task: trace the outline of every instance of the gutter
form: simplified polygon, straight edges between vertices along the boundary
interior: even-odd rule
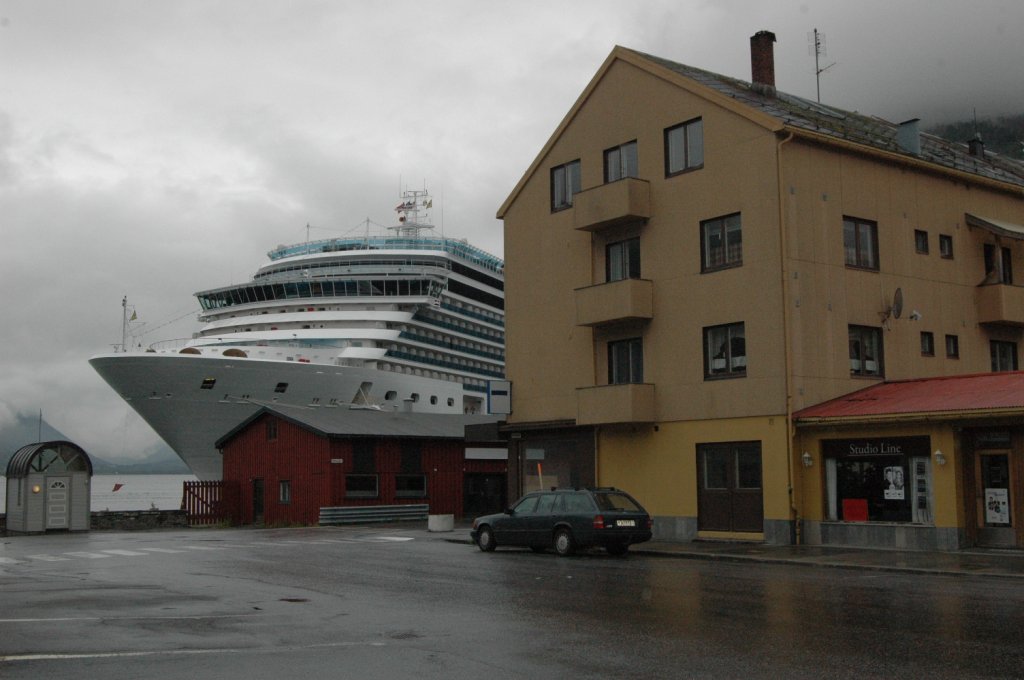
[[[793,459],[793,438],[796,434],[793,419],[792,392],[793,388],[792,365],[791,332],[789,318],[790,297],[789,278],[787,229],[784,204],[785,194],[783,178],[782,147],[794,138],[794,134],[790,131],[787,138],[778,140],[776,150],[777,180],[778,219],[780,238],[780,258],[782,297],[782,324],[784,336],[784,362],[786,413],[786,454],[788,479],[789,513],[794,525],[795,543],[799,546],[801,542],[800,521],[800,514],[795,502],[795,483]]]

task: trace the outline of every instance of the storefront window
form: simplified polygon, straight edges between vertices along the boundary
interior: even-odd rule
[[[931,515],[929,446],[929,437],[896,437],[882,439],[824,440],[822,446],[826,467],[827,514],[830,520],[854,522],[931,522]]]
[[[520,459],[520,478],[521,494],[554,488],[582,488],[595,486],[593,442],[592,434],[588,433],[581,435],[538,437],[522,441]]]

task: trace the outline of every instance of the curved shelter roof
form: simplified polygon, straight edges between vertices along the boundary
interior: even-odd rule
[[[93,470],[90,458],[82,448],[72,442],[60,440],[29,444],[22,447],[9,460],[6,473],[8,479],[25,477],[33,473],[44,473],[57,474],[67,472],[86,472],[92,477]]]

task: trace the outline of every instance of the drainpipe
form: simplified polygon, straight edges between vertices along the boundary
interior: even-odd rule
[[[800,514],[794,502],[795,482],[793,459],[793,443],[794,429],[792,421],[792,355],[790,338],[791,334],[789,318],[790,298],[787,233],[784,207],[785,199],[785,188],[783,180],[782,147],[793,139],[793,133],[789,132],[787,137],[778,141],[776,151],[778,198],[778,217],[780,233],[780,257],[782,282],[784,347],[784,361],[786,400],[786,454],[789,490],[789,513],[794,525],[795,544],[800,545],[802,541],[800,522]]]

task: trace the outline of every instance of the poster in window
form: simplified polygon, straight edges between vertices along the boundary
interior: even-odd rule
[[[985,488],[985,508],[986,524],[991,525],[1010,525],[1009,508],[1008,489],[1002,488]]]
[[[886,486],[884,493],[885,500],[905,500],[905,476],[903,466],[891,466],[884,468],[884,475]]]

